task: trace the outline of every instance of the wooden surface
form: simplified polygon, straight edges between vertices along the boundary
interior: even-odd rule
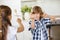
[[[55,26],[51,27],[51,35],[53,40],[60,40],[60,26]]]

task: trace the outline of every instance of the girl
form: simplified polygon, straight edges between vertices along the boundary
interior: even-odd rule
[[[11,16],[12,18],[11,14],[11,10],[8,6],[2,5],[0,5],[1,12],[2,18],[2,40],[16,40],[16,34],[17,32],[21,32],[25,29],[24,28],[23,24],[22,24],[20,19],[17,19],[17,23],[18,22],[20,26],[18,28],[15,24],[15,26],[11,24]]]
[[[50,24],[50,22],[51,22],[49,18],[44,18],[43,15],[45,13],[43,13],[41,8],[38,6],[34,6],[32,9],[32,13],[30,15],[31,21],[29,23],[31,27],[30,29],[33,35],[33,40],[48,40],[47,29],[46,28],[46,24]]]

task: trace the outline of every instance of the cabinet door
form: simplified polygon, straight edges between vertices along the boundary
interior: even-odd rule
[[[51,35],[53,39],[54,40],[60,40],[60,26],[52,26],[51,29]]]

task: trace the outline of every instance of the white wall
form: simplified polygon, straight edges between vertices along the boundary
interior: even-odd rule
[[[44,0],[46,1],[38,2],[38,5],[42,7],[43,9],[43,11],[44,9],[46,13],[50,15],[60,15],[60,0]]]
[[[31,7],[32,6],[38,5],[37,4],[37,2],[21,2],[21,7],[25,5],[27,5]]]
[[[23,6],[24,5],[33,6],[38,5],[42,8],[44,12],[50,15],[60,15],[60,0],[38,0],[35,2],[22,2],[21,5]]]
[[[9,6],[12,10],[12,22],[15,26],[16,22],[16,20],[17,16],[15,16],[16,14],[18,14],[16,15],[21,14],[20,9],[21,5],[21,1],[20,0],[16,1],[18,0],[0,0],[0,5],[5,5]],[[17,12],[15,12],[16,9]]]
[[[21,18],[21,11],[20,13],[21,9],[20,10],[21,6],[21,0],[0,0],[0,5],[5,5],[9,6],[12,10],[12,25],[17,25],[18,27],[18,24],[16,20],[17,18]],[[17,34],[17,40],[31,40],[32,39],[31,34],[30,30],[29,32],[28,29],[29,26],[28,25],[29,23],[24,21],[22,22],[24,25],[24,32],[18,33]],[[17,12],[14,11],[17,10]],[[17,16],[16,17],[16,15],[17,15]]]
[[[19,13],[20,11],[20,7],[21,5],[20,0],[16,1],[18,0],[0,0],[0,5],[6,5],[10,7],[11,7],[11,8],[14,12],[15,8]]]

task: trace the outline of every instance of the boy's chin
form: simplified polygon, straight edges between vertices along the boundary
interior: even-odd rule
[[[34,20],[38,20],[40,19],[36,19]]]

